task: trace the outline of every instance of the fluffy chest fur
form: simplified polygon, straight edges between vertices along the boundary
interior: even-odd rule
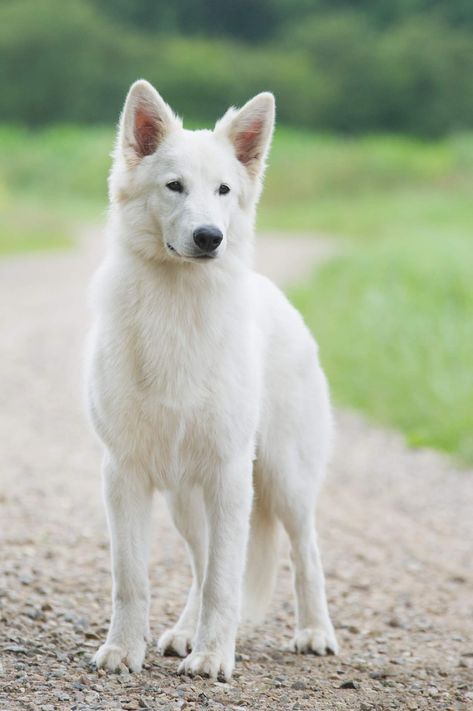
[[[255,313],[251,308],[251,291],[248,274],[240,273],[230,276],[215,269],[208,276],[205,269],[164,269],[129,259],[124,261],[110,260],[97,276],[94,289],[98,317],[92,339],[90,364],[91,406],[93,421],[101,439],[114,454],[132,467],[149,471],[159,485],[165,486],[183,476],[194,476],[197,471],[204,473],[243,448],[254,447],[259,410],[257,394],[261,387],[258,352],[260,341]]]

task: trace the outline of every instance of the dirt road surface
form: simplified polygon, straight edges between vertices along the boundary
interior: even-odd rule
[[[434,452],[407,450],[400,436],[369,425],[356,415],[338,412],[338,449],[319,504],[319,530],[327,577],[329,600],[341,648],[339,657],[296,656],[282,649],[289,639],[294,618],[288,557],[283,556],[277,590],[266,623],[255,629],[243,628],[238,643],[236,673],[230,684],[176,676],[177,659],[159,657],[152,642],[141,674],[107,674],[90,669],[90,657],[105,635],[110,612],[110,562],[99,475],[100,451],[86,423],[81,404],[81,356],[88,317],[85,296],[87,280],[97,261],[96,237],[70,253],[15,258],[0,261],[1,358],[0,363],[0,508],[1,548],[0,711],[23,711],[151,709],[183,710],[204,709],[360,710],[473,709],[473,472],[462,471]],[[184,549],[160,501],[156,502],[151,569],[153,639],[174,622],[183,604],[190,577]],[[330,250],[324,242],[265,239],[259,241],[258,264],[261,269],[281,282],[297,278]]]

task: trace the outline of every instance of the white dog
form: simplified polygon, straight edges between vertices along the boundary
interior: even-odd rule
[[[280,520],[289,535],[295,579],[298,621],[292,646],[296,652],[336,653],[337,643],[328,611],[314,521],[315,500],[330,451],[332,420],[326,380],[318,362],[316,345],[298,313],[269,280],[251,270],[255,212],[274,123],[274,97],[269,93],[258,94],[240,110],[230,109],[212,130],[187,131],[150,83],[138,81],[130,89],[120,123],[110,182],[109,250],[92,286],[96,318],[91,338],[88,374],[88,392],[93,425],[104,446],[103,476],[113,562],[113,615],[107,639],[95,655],[96,666],[114,669],[123,663],[134,671],[141,670],[149,631],[148,550],[150,512],[154,488],[165,495],[176,526],[188,546],[194,576],[187,603],[176,625],[160,637],[158,651],[184,656],[179,672],[230,679],[234,665],[235,642],[242,604],[253,618],[262,612],[269,597],[277,561],[277,534]]]

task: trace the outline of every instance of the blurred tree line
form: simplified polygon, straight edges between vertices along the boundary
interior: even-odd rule
[[[277,95],[279,119],[286,124],[350,133],[374,131],[396,131],[432,136],[473,127],[473,0],[219,0],[2,0],[0,7],[0,121],[39,125],[51,122],[114,122],[129,84],[138,77],[148,77],[181,115],[202,121],[213,119],[229,105],[241,103],[258,91],[270,89]]]

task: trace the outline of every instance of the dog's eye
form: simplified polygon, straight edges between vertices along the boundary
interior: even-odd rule
[[[230,188],[229,186],[225,184],[221,184],[219,187],[218,192],[219,195],[225,195],[229,193],[230,192]]]
[[[184,189],[182,184],[180,181],[176,180],[170,182],[166,184],[166,187],[170,190],[174,192],[182,193]]]

